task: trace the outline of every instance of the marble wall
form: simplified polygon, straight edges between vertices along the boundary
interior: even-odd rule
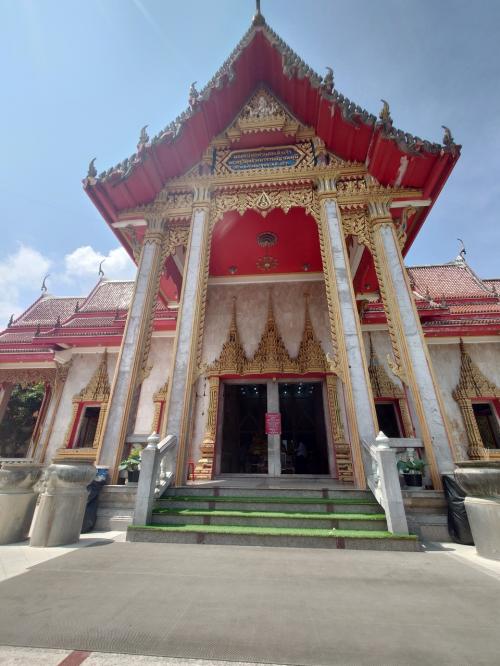
[[[54,423],[45,457],[45,461],[50,461],[58,449],[64,446],[67,430],[72,420],[73,408],[72,398],[85,388],[102,359],[102,352],[90,353],[77,353],[72,356],[73,361],[65,383],[58,410]],[[111,385],[117,359],[117,350],[108,351],[108,377]]]
[[[153,396],[165,383],[171,374],[172,357],[174,337],[160,337],[152,339],[151,347],[149,356],[147,366],[151,368],[150,372],[142,384],[134,430],[134,434],[151,434],[151,430],[154,414],[154,409]]]
[[[428,345],[435,376],[439,386],[443,400],[453,443],[458,454],[461,459],[467,459],[467,453],[468,441],[462,416],[459,406],[453,397],[453,392],[459,382],[461,360],[458,342],[447,343],[443,339],[443,344],[434,343]],[[500,387],[500,342],[469,342],[465,339],[465,347],[471,358],[487,379],[493,382]],[[400,386],[400,381],[390,371],[387,361],[387,355],[391,353],[391,345],[387,331],[371,331],[371,338],[378,363],[384,367],[390,379]],[[367,357],[369,360],[369,340],[368,335],[365,331],[364,335]],[[414,425],[418,424],[413,414]]]

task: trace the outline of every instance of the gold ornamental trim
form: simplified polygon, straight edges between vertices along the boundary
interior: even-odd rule
[[[240,339],[237,323],[236,302],[233,302],[233,310],[227,338],[217,359],[205,368],[205,375],[212,376],[237,375],[242,376],[266,374],[324,374],[334,372],[328,359],[314,331],[310,317],[308,303],[306,298],[304,329],[297,356],[291,357],[285,345],[276,323],[271,292],[269,296],[266,324],[260,340],[253,356],[247,357]]]
[[[491,457],[493,452],[485,448],[474,413],[471,400],[482,399],[500,398],[500,388],[494,383],[488,380],[471,358],[465,348],[464,343],[460,339],[460,351],[461,363],[459,381],[452,394],[459,406],[461,411],[469,444],[467,453],[470,459],[487,459]]]

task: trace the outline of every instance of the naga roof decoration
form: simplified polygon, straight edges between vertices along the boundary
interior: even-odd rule
[[[315,72],[270,28],[259,12],[249,29],[226,61],[202,90],[191,87],[188,109],[151,139],[143,128],[136,153],[97,176],[93,159],[83,186],[108,223],[115,222],[121,212],[152,202],[167,182],[186,173],[203,159],[210,144],[224,132],[251,132],[263,96],[255,96],[258,89],[267,88],[288,112],[288,117],[283,117],[282,109],[270,114],[260,130],[260,134],[279,126],[287,132],[293,132],[297,123],[313,132],[329,152],[344,161],[364,164],[372,176],[381,184],[422,190],[422,196],[434,202],[461,152],[446,127],[443,145],[424,140],[395,128],[386,101],[378,118],[349,100],[335,89],[331,67],[323,77]],[[429,209],[420,214],[417,226],[422,224]],[[119,232],[114,230],[121,241],[128,245]],[[234,121],[239,115],[239,124]]]

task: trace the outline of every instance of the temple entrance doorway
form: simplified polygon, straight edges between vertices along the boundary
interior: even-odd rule
[[[279,391],[280,409],[282,417],[281,452],[280,458],[281,464],[281,474],[301,474],[324,475],[329,473],[328,452],[323,403],[322,386],[320,382],[297,382],[293,383],[279,383]]]
[[[334,468],[329,451],[325,419],[322,381],[278,380],[255,383],[244,381],[230,380],[222,384],[222,421],[219,436],[220,446],[216,464],[218,475],[266,475],[274,477],[289,475],[321,476],[330,474],[330,468]],[[275,417],[274,426],[270,426],[269,417]],[[280,425],[276,429],[276,415]]]
[[[267,395],[266,384],[233,384],[225,383],[224,389],[223,430],[221,460],[220,470],[222,474],[268,474],[268,444],[265,432],[265,415],[267,408]]]

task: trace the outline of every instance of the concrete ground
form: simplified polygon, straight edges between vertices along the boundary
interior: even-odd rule
[[[500,594],[500,564],[477,558],[472,548],[445,544],[423,553],[311,550],[112,542],[112,535],[90,535],[87,547],[60,554],[36,563],[23,563],[22,570],[0,583],[0,650],[0,664],[54,664],[95,666],[122,663],[210,666],[222,661],[236,664],[359,665],[444,664],[465,665],[498,664],[498,614]],[[5,549],[29,549],[27,545],[0,547],[0,564],[5,565]]]

